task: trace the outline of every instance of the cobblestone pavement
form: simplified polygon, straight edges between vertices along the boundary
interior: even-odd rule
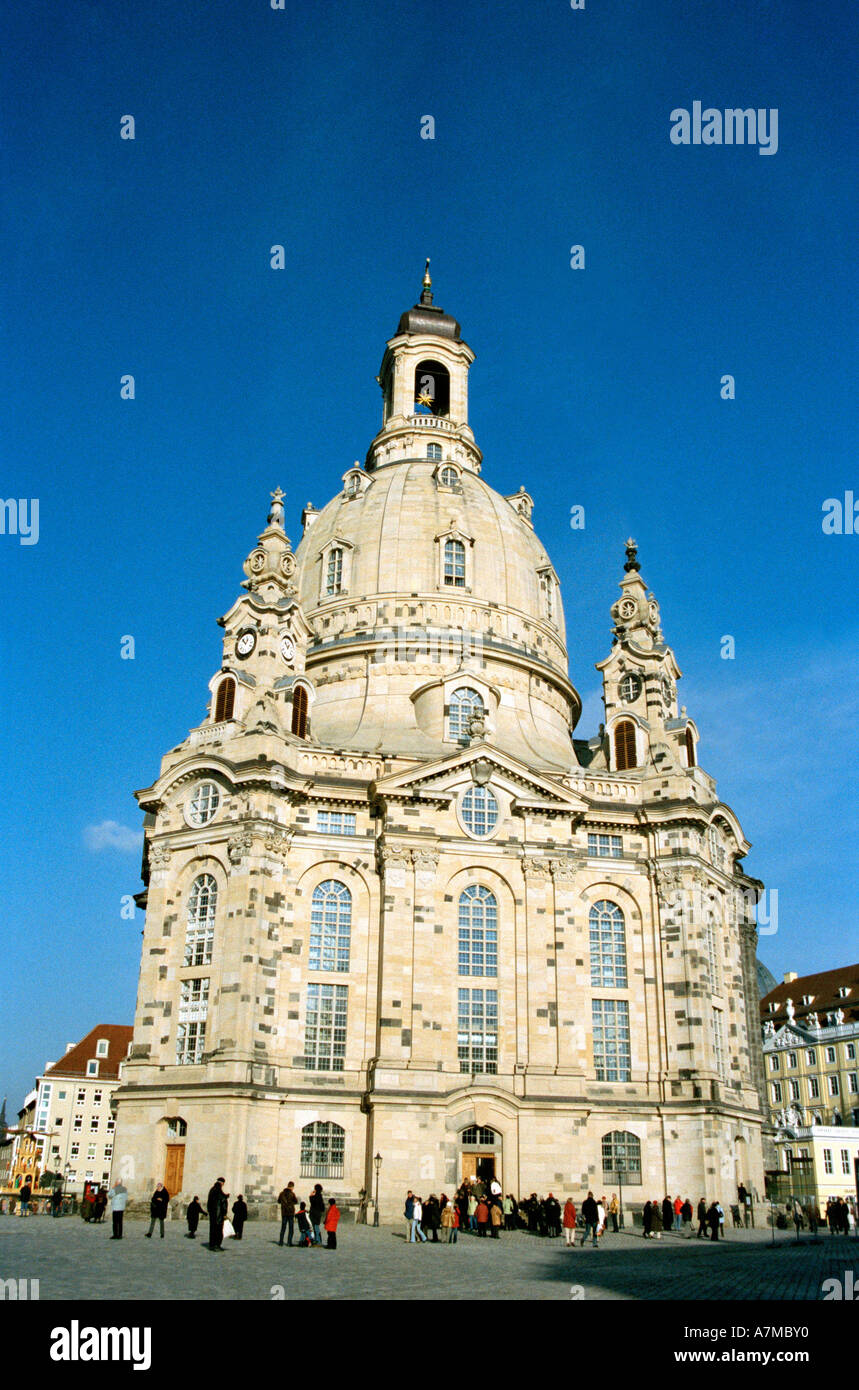
[[[110,1241],[111,1224],[87,1225],[77,1218],[0,1216],[0,1279],[39,1279],[39,1299],[269,1300],[275,1298],[317,1300],[571,1300],[661,1300],[820,1300],[823,1280],[852,1270],[859,1288],[859,1240],[822,1235],[815,1244],[806,1233],[797,1247],[792,1233],[777,1232],[774,1247],[769,1231],[735,1231],[719,1243],[665,1234],[661,1241],[644,1242],[640,1235],[607,1235],[596,1250],[589,1246],[567,1250],[562,1239],[551,1240],[522,1233],[504,1234],[497,1240],[461,1235],[457,1244],[407,1245],[403,1227],[363,1227],[340,1221],[337,1250],[278,1247],[279,1224],[255,1221],[245,1227],[243,1241],[226,1240],[224,1254],[209,1252],[205,1225],[194,1242],[186,1236],[184,1223],[168,1221],[165,1238],[144,1239],[148,1222],[127,1219],[123,1242]]]

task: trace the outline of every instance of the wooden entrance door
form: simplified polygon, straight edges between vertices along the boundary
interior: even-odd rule
[[[462,1175],[464,1181],[479,1177],[488,1183],[495,1175],[495,1154],[490,1152],[462,1153]]]
[[[183,1177],[185,1144],[167,1144],[166,1149],[166,1155],[164,1185],[172,1197],[181,1192]]]

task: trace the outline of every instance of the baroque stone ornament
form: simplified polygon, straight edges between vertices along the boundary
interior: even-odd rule
[[[268,852],[283,855],[287,853],[291,844],[294,831],[290,829],[278,828],[267,835],[264,841],[264,847]]]
[[[230,860],[233,865],[239,865],[243,859],[251,853],[253,835],[250,830],[244,830],[235,835],[229,840],[227,848]]]
[[[576,878],[578,869],[577,861],[572,855],[562,858],[552,858],[549,862],[552,875],[555,880],[567,882],[574,882]]]
[[[171,855],[171,850],[166,844],[150,844],[148,852],[148,859],[151,870],[160,870],[166,868],[169,863]]]
[[[523,874],[528,877],[540,880],[548,880],[550,873],[550,860],[534,856],[526,856],[522,858],[521,863]]]
[[[434,849],[427,849],[422,848],[412,850],[412,860],[416,869],[423,872],[435,872],[439,861],[439,852]]]

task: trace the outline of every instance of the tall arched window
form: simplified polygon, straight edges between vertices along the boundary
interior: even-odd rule
[[[345,1129],[333,1122],[316,1122],[304,1126],[301,1132],[300,1173],[301,1178],[322,1178],[335,1179],[344,1177]]]
[[[344,972],[349,971],[352,897],[347,885],[335,880],[327,880],[317,886],[312,895],[308,969],[315,970]]]
[[[497,976],[498,912],[496,898],[489,889],[481,885],[471,885],[462,892],[459,899],[458,930],[458,969],[460,975]]]
[[[444,584],[456,587],[465,587],[465,547],[463,542],[454,538],[450,538],[445,541],[444,550]]]
[[[636,743],[635,726],[631,720],[622,720],[616,725],[614,733],[615,758],[616,770],[621,771],[636,768]]]
[[[303,740],[307,735],[308,705],[308,698],[306,688],[301,685],[296,685],[293,690],[291,732]]]
[[[591,985],[600,988],[626,988],[628,984],[624,916],[619,906],[609,900],[601,900],[591,907],[589,917],[591,968]]]
[[[227,677],[219,684],[216,697],[215,722],[227,721],[233,718],[236,688],[236,681],[231,677]]]
[[[184,961],[184,967],[204,965],[211,963],[215,918],[217,907],[217,883],[211,874],[202,874],[194,880],[189,897],[188,905]]]
[[[467,737],[469,723],[472,717],[485,714],[485,707],[479,692],[470,687],[462,687],[452,692],[450,699],[448,725],[448,738],[455,739]]]
[[[687,760],[687,767],[693,767],[696,765],[696,758],[694,737],[690,728],[687,727],[685,734],[685,740]]]

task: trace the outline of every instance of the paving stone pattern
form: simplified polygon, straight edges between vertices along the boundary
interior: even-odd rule
[[[257,1221],[246,1225],[242,1241],[226,1240],[223,1254],[209,1252],[205,1222],[194,1242],[187,1237],[184,1222],[167,1221],[165,1239],[144,1237],[149,1222],[127,1219],[123,1242],[110,1241],[111,1224],[87,1225],[78,1218],[1,1216],[0,1221],[0,1279],[39,1279],[39,1299],[271,1300],[279,1286],[287,1300],[571,1300],[575,1286],[584,1288],[584,1300],[819,1300],[824,1278],[843,1278],[850,1269],[859,1288],[859,1240],[822,1234],[816,1243],[805,1233],[797,1246],[792,1232],[777,1232],[773,1247],[770,1231],[731,1231],[721,1243],[665,1234],[661,1241],[643,1241],[640,1235],[606,1235],[596,1251],[590,1245],[567,1251],[563,1241],[521,1233],[504,1234],[497,1240],[462,1234],[457,1244],[407,1245],[404,1225],[376,1229],[340,1222],[337,1250],[278,1247],[279,1224]]]

